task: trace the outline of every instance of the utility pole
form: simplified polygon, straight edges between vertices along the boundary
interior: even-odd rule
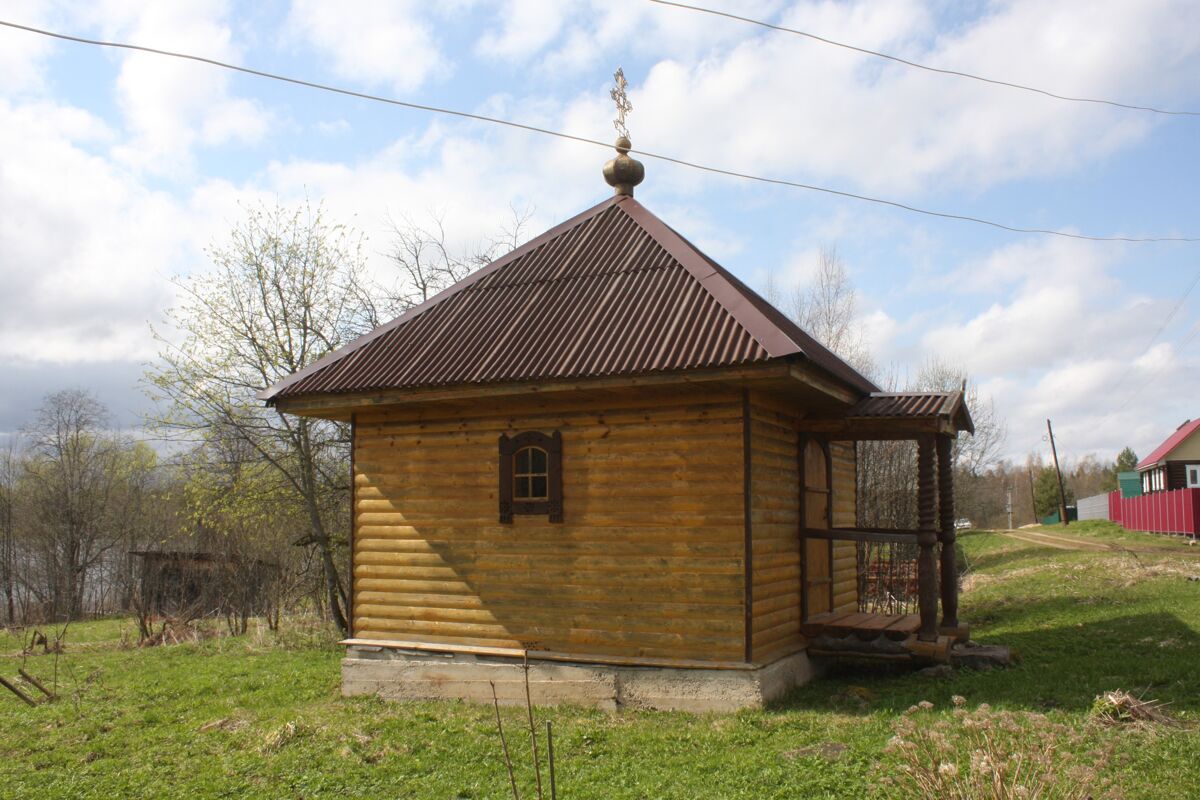
[[[1008,530],[1013,530],[1013,514],[1012,491],[1011,485],[1007,490],[1006,507],[1008,522]]]
[[[1029,481],[1029,485],[1031,502],[1031,514],[1033,518],[1033,523],[1038,523],[1039,519],[1037,514],[1036,501],[1036,497],[1034,485],[1034,481],[1031,469],[1027,469],[1027,476]]]
[[[1050,420],[1047,418],[1047,423],[1048,435],[1058,482],[1060,499],[1060,517],[1064,526],[1069,525],[1064,484],[1060,467],[1057,455],[1055,442]]]

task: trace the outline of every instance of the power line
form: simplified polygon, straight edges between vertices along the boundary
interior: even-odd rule
[[[1184,304],[1187,299],[1200,281],[1200,272],[1198,272],[1186,289],[1176,302],[1170,312],[1164,317],[1163,321],[1157,330],[1147,343],[1138,357],[1133,360],[1120,379],[1113,387],[1110,394],[1115,395],[1128,379],[1134,369],[1134,363],[1146,354],[1166,329]],[[1137,393],[1140,387],[1121,408],[1123,410]]]
[[[1143,380],[1139,383],[1121,405],[1109,411],[1094,427],[1103,428],[1108,421],[1124,411],[1139,395],[1146,388],[1158,380],[1169,365],[1164,365],[1154,370]],[[1197,321],[1186,336],[1177,345],[1177,351],[1182,353],[1200,333],[1200,321]],[[1133,369],[1133,365],[1131,364],[1118,386],[1126,379]],[[1176,308],[1178,308],[1191,290],[1190,286],[1188,291],[1180,300]],[[1151,345],[1161,332],[1161,329],[1151,341]],[[1150,350],[1148,344],[1146,351]],[[1191,286],[1195,287],[1195,281]]]
[[[1031,86],[955,70],[934,67],[877,51],[826,38],[812,33],[718,10],[669,0],[649,0],[653,3],[722,17],[804,37],[819,42],[894,62],[925,71],[969,79],[1029,92],[1064,101],[1105,105],[1125,109],[1175,116],[1200,116],[1200,111],[1162,109],[1155,107],[1130,104],[1104,99],[1068,96]]]
[[[233,71],[319,90],[401,107],[505,126],[516,129],[609,149],[613,145],[608,142],[490,116],[380,96],[241,66],[201,56],[120,42],[85,38],[0,20],[0,25],[62,40],[108,48],[123,49],[202,63]],[[631,149],[632,153],[656,160],[706,172],[772,185],[785,186],[887,206],[927,216],[968,222],[1016,233],[1045,235],[1086,241],[1140,243],[1178,242],[1189,243],[1200,242],[1197,237],[1150,237],[1098,236],[1048,229],[1009,225],[979,217],[925,209],[899,202],[832,188],[783,179],[760,176],[711,166],[645,150]]]
[[[1144,380],[1136,386],[1134,390],[1125,401],[1115,410],[1108,415],[1105,420],[1125,410],[1141,392],[1159,378],[1169,365],[1164,365],[1155,370]],[[1180,341],[1177,348],[1178,352],[1183,353],[1191,343],[1200,333],[1200,321],[1198,321],[1184,339]]]

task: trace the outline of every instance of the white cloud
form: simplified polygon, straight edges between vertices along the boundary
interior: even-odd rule
[[[44,86],[43,65],[53,46],[52,40],[34,33],[4,27],[0,32],[0,93],[8,94],[40,89]],[[51,11],[47,4],[33,0],[12,0],[4,6],[5,18],[9,21],[36,27],[46,27],[52,24]]]
[[[672,58],[693,59],[715,47],[745,38],[746,28],[710,15],[691,13],[643,2],[613,2],[609,0],[504,0],[493,4],[493,18],[477,41],[476,50],[482,55],[516,63],[534,63],[539,79],[555,80],[600,68],[605,75],[619,64],[604,61],[616,51],[652,59]],[[748,0],[738,5],[739,14],[767,16],[779,3]]]
[[[352,8],[323,0],[294,0],[289,14],[288,27],[293,37],[305,41],[325,57],[339,76],[374,86],[389,86],[400,92],[413,91],[433,78],[447,75],[451,65],[439,48],[433,29],[426,17],[433,5],[410,0],[378,0],[355,3]]]
[[[133,52],[122,56],[115,92],[130,136],[113,150],[116,157],[129,165],[161,174],[185,175],[194,168],[194,147],[257,142],[268,133],[274,118],[257,102],[232,95],[230,73],[207,65],[178,60],[152,54]],[[187,3],[137,3],[124,0],[110,0],[96,5],[81,7],[78,21],[98,27],[104,36],[225,60],[239,61],[241,54],[227,21],[227,4],[221,0],[199,0]]]
[[[552,11],[536,30],[517,27],[533,6],[525,2],[504,7],[512,16],[498,34],[485,34],[480,50],[542,65],[549,78],[597,65],[629,50],[654,60],[646,76],[627,71],[635,110],[630,124],[634,142],[642,148],[738,170],[840,183],[891,193],[924,193],[930,186],[983,188],[1006,180],[1066,172],[1142,139],[1156,122],[1143,113],[1059,101],[998,86],[924,72],[746,24],[660,6],[597,3],[563,21]],[[1196,91],[1186,77],[1200,71],[1200,39],[1189,33],[1200,26],[1200,5],[1179,0],[1140,3],[1062,4],[1051,9],[1034,0],[1005,3],[962,25],[937,31],[931,4],[910,0],[886,4],[862,1],[849,3],[799,2],[775,18],[779,23],[927,63],[1025,82],[1071,94],[1165,103],[1182,102]],[[738,12],[773,19],[762,7]],[[603,97],[595,103],[609,116]]]
[[[1003,297],[973,315],[964,315],[927,330],[920,340],[922,350],[962,365],[980,380],[982,392],[992,396],[1009,426],[1008,452],[1013,456],[1042,451],[1045,419],[1053,418],[1063,452],[1078,456],[1094,451],[1110,457],[1127,444],[1146,448],[1170,428],[1169,415],[1183,412],[1150,386],[1169,377],[1174,397],[1200,392],[1200,375],[1186,366],[1194,359],[1167,342],[1145,349],[1172,303],[1170,299],[1133,295],[1112,276],[1123,251],[1092,243],[1056,240],[1035,242],[1017,242],[942,277],[939,285],[965,284],[968,291]]]
[[[154,351],[145,324],[170,302],[170,291],[164,277],[184,259],[188,231],[193,223],[169,195],[144,188],[117,164],[88,152],[95,143],[107,141],[113,132],[98,119],[79,109],[43,102],[17,106],[0,99],[0,150],[6,153],[4,174],[0,184],[0,296],[4,299],[0,321],[0,358],[22,361],[95,362],[149,357]]]
[[[497,26],[489,26],[479,38],[477,49],[481,54],[511,60],[524,60],[532,53],[538,52],[552,43],[567,20],[569,4],[565,2],[546,2],[542,0],[510,0],[502,4],[498,14],[501,24]]]
[[[1108,341],[1125,354],[1147,326],[1147,302],[1121,300],[1108,270],[1116,261],[1117,251],[1104,245],[1068,240],[1045,240],[1037,242],[1022,242],[1002,248],[964,270],[956,270],[947,277],[932,279],[942,286],[956,286],[958,276],[968,274],[968,284],[994,298],[1006,286],[1012,287],[1003,301],[996,301],[970,319],[944,323],[930,330],[921,340],[927,349],[984,374],[1029,373],[1093,352],[1098,342]]]

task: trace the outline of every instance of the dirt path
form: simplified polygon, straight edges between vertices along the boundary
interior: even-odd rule
[[[1164,548],[1136,547],[1081,539],[1054,534],[1024,530],[997,531],[1006,536],[1028,542],[1059,549],[1079,551],[1092,551],[1131,552],[1145,554],[1191,556],[1200,556],[1200,552],[1194,552],[1182,549],[1176,550]]]

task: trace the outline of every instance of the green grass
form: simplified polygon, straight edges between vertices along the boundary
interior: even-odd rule
[[[573,798],[795,798],[888,796],[879,779],[897,769],[897,756],[884,748],[906,708],[925,699],[937,705],[926,721],[950,720],[953,694],[1000,709],[1041,712],[1117,753],[1102,769],[1127,798],[1200,797],[1200,695],[1194,681],[1200,658],[1200,583],[1186,580],[1200,571],[1197,560],[1172,555],[1075,552],[1047,548],[984,532],[961,537],[973,572],[962,608],[978,640],[1011,644],[1023,659],[1014,669],[928,678],[897,667],[838,665],[770,710],[713,716],[644,712],[609,714],[570,708],[537,711],[554,722],[561,797]],[[509,796],[491,708],[455,703],[393,704],[369,698],[341,699],[338,693],[340,651],[330,637],[295,631],[278,640],[260,631],[245,637],[144,649],[121,647],[122,627],[136,640],[131,621],[111,620],[73,625],[58,666],[64,699],[30,709],[8,694],[0,695],[0,797],[240,797],[501,798]],[[1119,688],[1171,703],[1170,711],[1192,728],[1159,731],[1101,728],[1088,722],[1088,711],[1098,693]],[[518,733],[523,710],[505,709],[505,728],[520,763],[523,797],[533,797],[527,740]],[[1,640],[0,673],[12,677],[20,663],[18,637]],[[28,657],[29,670],[48,677],[54,656]]]

